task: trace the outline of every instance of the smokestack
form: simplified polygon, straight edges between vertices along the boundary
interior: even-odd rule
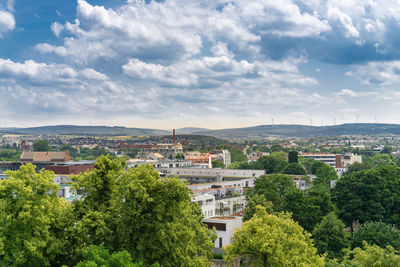
[[[173,129],[173,144],[174,146],[176,142],[175,129]]]

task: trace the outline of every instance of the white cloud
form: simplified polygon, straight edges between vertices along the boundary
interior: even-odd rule
[[[9,31],[14,30],[15,26],[15,21],[14,17],[11,13],[6,11],[0,10],[0,32],[0,37],[2,36],[1,33],[2,33]]]
[[[188,58],[201,54],[204,48],[204,41],[217,43],[222,39],[243,53],[254,55],[260,52],[259,42],[265,33],[282,36],[301,37],[318,36],[322,33],[331,30],[328,22],[319,18],[317,13],[312,14],[301,12],[299,8],[289,0],[281,1],[260,1],[252,2],[237,0],[225,5],[220,9],[216,8],[220,3],[212,1],[201,2],[188,0],[183,2],[171,0],[163,2],[153,1],[147,4],[135,1],[128,1],[124,6],[114,9],[107,9],[101,6],[94,6],[83,0],[78,0],[77,13],[77,20],[73,23],[67,22],[64,26],[75,38],[66,38],[63,46],[56,46],[48,44],[40,44],[36,47],[43,53],[55,53],[63,57],[73,58],[77,62],[85,63],[103,57],[107,58],[128,57],[142,59],[153,59],[166,60]],[[52,30],[58,36],[61,28],[59,24],[53,24]],[[282,27],[273,27],[278,24]]]
[[[60,33],[64,30],[64,26],[61,24],[57,22],[55,22],[51,25],[51,29],[54,34],[58,37],[59,37]]]
[[[194,87],[199,88],[213,88],[223,86],[227,83],[231,84],[231,90],[237,90],[249,88],[256,88],[262,84],[277,87],[286,84],[301,86],[309,86],[316,85],[317,81],[313,78],[302,75],[296,66],[297,62],[295,60],[277,61],[268,60],[264,61],[258,61],[236,60],[232,52],[227,49],[225,43],[219,43],[211,48],[215,56],[207,56],[199,58],[183,60],[169,65],[165,65],[149,63],[144,62],[138,59],[130,59],[128,63],[122,66],[123,72],[131,77],[141,80],[158,83],[162,86]]]
[[[39,63],[32,60],[28,60],[22,63],[12,61],[8,59],[6,60],[0,58],[0,81],[12,83],[12,84],[16,83],[25,84],[29,86],[33,85],[37,86],[39,85],[47,87],[48,86],[64,85],[73,87],[78,83],[89,81],[93,82],[98,81],[106,81],[110,78],[104,74],[89,68],[86,68],[81,70],[77,70],[65,64],[53,64]]]
[[[382,86],[387,86],[396,85],[400,84],[400,60],[393,60],[391,61],[379,61],[369,62],[368,64],[356,67],[356,70],[351,72],[347,73],[348,76],[353,76],[357,78],[364,84]]]
[[[350,38],[353,37],[357,38],[360,35],[357,29],[353,24],[352,19],[349,15],[345,13],[340,11],[338,7],[329,6],[327,14],[328,18],[332,19],[333,20],[337,20],[341,23],[344,28],[346,33],[345,34],[346,38]]]
[[[354,47],[390,57],[394,46],[389,33],[400,23],[400,3],[383,0],[382,4],[374,0],[365,1],[341,0],[336,1],[300,0],[257,0],[179,1],[175,0],[157,1],[126,1],[118,7],[107,8],[90,4],[91,1],[77,0],[76,19],[67,23],[52,22],[51,31],[60,39],[53,43],[39,43],[35,47],[41,54],[53,54],[38,57],[49,61],[42,63],[30,60],[20,63],[0,58],[0,98],[12,97],[14,102],[29,96],[29,103],[32,110],[40,110],[40,98],[44,98],[43,105],[47,110],[61,108],[61,103],[67,106],[70,113],[84,112],[89,116],[100,116],[113,121],[122,117],[148,119],[161,121],[174,115],[177,121],[202,118],[205,110],[217,114],[216,118],[251,118],[254,114],[287,118],[287,114],[292,113],[306,121],[316,113],[332,112],[331,117],[335,117],[334,111],[357,107],[361,111],[370,109],[358,105],[357,100],[361,97],[370,101],[398,101],[398,96],[393,92],[374,91],[343,84],[348,80],[360,79],[368,87],[372,85],[391,86],[399,83],[398,73],[400,67],[396,61],[372,62],[363,66],[355,65],[344,68],[347,76],[341,85],[344,89],[333,92],[326,89],[333,85],[318,81],[332,73],[341,73],[341,66],[320,64],[321,57],[330,56],[336,58],[345,55],[344,60],[364,60],[362,51],[353,54]],[[55,54],[59,63],[51,63]],[[373,56],[365,54],[367,60]]]
[[[176,66],[163,66],[159,64],[146,63],[137,59],[130,59],[128,63],[122,67],[124,72],[125,73],[130,76],[136,78],[159,82],[174,86],[189,86],[197,83],[198,78],[195,74],[191,74],[183,70],[179,70]]]
[[[357,93],[349,89],[342,89],[340,92],[336,93],[338,96],[351,97],[357,97],[358,95]]]

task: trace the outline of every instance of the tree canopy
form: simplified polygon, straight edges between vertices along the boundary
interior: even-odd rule
[[[129,252],[135,260],[141,258],[146,266],[157,262],[163,266],[189,265],[189,261],[199,266],[206,266],[211,255],[213,245],[212,234],[201,221],[202,215],[199,207],[192,204],[188,187],[177,178],[161,179],[156,171],[150,166],[143,165],[125,172],[125,165],[123,161],[102,156],[97,160],[92,172],[85,173],[77,177],[75,187],[86,197],[76,203],[77,214],[83,214],[76,227],[83,243],[98,245],[103,244],[114,251],[125,250]]]
[[[67,253],[65,239],[66,229],[72,223],[71,219],[71,205],[64,199],[57,196],[58,186],[53,183],[54,175],[48,171],[41,171],[35,174],[35,166],[28,164],[23,166],[17,171],[7,171],[8,179],[0,180],[0,266],[41,266],[60,265],[59,259],[63,254]]]
[[[81,266],[149,266],[157,263],[163,266],[208,266],[214,244],[215,234],[201,222],[203,217],[199,206],[192,204],[188,187],[177,178],[160,178],[157,172],[150,166],[141,166],[135,169],[126,170],[125,161],[118,159],[113,159],[103,156],[98,158],[92,171],[75,176],[73,188],[83,196],[72,204],[57,196],[58,186],[53,183],[54,174],[48,171],[35,172],[35,167],[30,164],[22,166],[19,171],[7,171],[8,179],[0,180],[0,266],[61,266],[65,264],[73,266],[81,261]]]
[[[268,156],[264,156],[259,159],[259,161],[263,167],[266,171],[267,174],[276,173],[281,173],[283,170],[288,164],[287,160],[286,159],[286,153],[282,152],[273,152]]]
[[[272,201],[274,208],[277,212],[282,210],[283,202],[287,193],[293,190],[296,190],[297,188],[293,178],[287,175],[278,174],[268,175],[269,176],[263,175],[256,179],[255,178],[254,187],[251,191],[250,189],[250,194],[254,194],[263,195],[267,201]]]
[[[305,175],[306,173],[306,172],[302,166],[298,163],[296,162],[292,162],[294,163],[290,163],[283,169],[283,173],[285,174],[298,175]]]
[[[254,194],[248,201],[248,203],[244,211],[243,221],[246,221],[252,218],[256,212],[257,208],[255,207],[260,206],[265,207],[265,208],[268,213],[272,213],[273,211],[273,206],[272,202],[266,200],[265,196],[263,195]]]
[[[298,163],[298,152],[296,151],[290,151],[288,154],[288,160],[289,164],[292,163]]]
[[[288,211],[292,213],[292,218],[297,222],[305,229],[310,232],[313,231],[314,227],[322,220],[324,216],[334,210],[334,206],[331,200],[330,194],[325,187],[319,186],[313,186],[306,190],[293,189],[287,193],[283,205],[283,210]]]
[[[318,253],[321,254],[327,253],[327,257],[332,258],[342,258],[344,255],[344,249],[348,247],[348,242],[344,230],[345,226],[341,220],[337,218],[336,214],[333,212],[331,212],[323,218],[323,219],[315,228],[312,233],[315,244],[318,250]]]
[[[363,242],[366,242],[371,245],[376,245],[382,248],[384,248],[390,245],[398,251],[400,250],[400,231],[396,227],[388,225],[382,222],[366,222],[363,226],[354,231],[351,243],[352,248],[361,247],[363,246]]]
[[[386,165],[373,169],[365,170],[348,174],[337,181],[336,185],[332,190],[332,198],[334,202],[339,209],[339,216],[347,225],[352,226],[353,221],[357,221],[362,224],[369,221],[381,221],[390,224],[399,224],[400,214],[400,169],[391,165]]]
[[[48,151],[50,150],[50,146],[49,146],[48,142],[47,142],[43,140],[39,140],[33,143],[33,147],[34,151]]]
[[[313,182],[315,184],[319,184],[324,186],[328,188],[330,187],[330,182],[333,180],[338,180],[338,176],[335,169],[331,166],[327,164],[323,164],[317,168],[315,173],[316,177]]]
[[[84,260],[80,261],[75,267],[135,267],[141,267],[145,266],[142,261],[133,262],[131,255],[127,251],[115,252],[111,254],[107,249],[101,246],[95,246],[91,245],[84,251],[83,256]],[[151,266],[154,267],[159,267],[158,263]]]
[[[396,251],[390,246],[383,248],[378,247],[380,246],[364,244],[365,249],[359,248],[355,248],[351,254],[353,258],[350,262],[356,266],[367,267],[373,266],[374,267],[400,267],[400,256],[396,254]]]
[[[226,248],[226,259],[229,263],[236,258],[244,258],[245,261],[256,266],[324,266],[324,259],[316,254],[317,251],[313,244],[310,234],[306,232],[296,223],[291,219],[289,214],[283,213],[278,215],[268,214],[264,207],[258,206],[258,210],[251,219],[243,223],[242,227],[235,232],[232,242]]]

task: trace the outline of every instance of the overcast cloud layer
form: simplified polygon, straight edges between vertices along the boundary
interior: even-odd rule
[[[2,115],[0,126],[27,126],[53,124],[122,125],[133,127],[170,128],[193,126],[213,128],[236,127],[272,123],[291,123],[321,125],[355,122],[357,114],[361,122],[381,122],[400,123],[397,113],[400,103],[400,1],[361,1],[343,0],[328,1],[308,0],[261,0],[257,1],[237,0],[230,1],[214,0],[119,1],[81,0],[69,3],[47,0],[33,4],[27,0],[0,0],[0,111]]]

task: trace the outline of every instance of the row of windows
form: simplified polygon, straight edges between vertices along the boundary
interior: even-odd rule
[[[205,211],[204,214],[205,217],[209,217],[213,216],[213,211],[211,210],[209,211]]]

